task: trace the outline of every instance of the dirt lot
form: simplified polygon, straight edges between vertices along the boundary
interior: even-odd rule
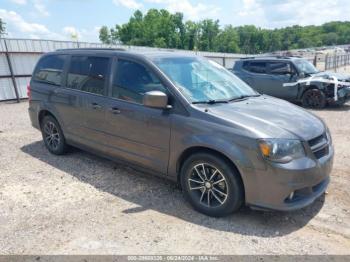
[[[67,155],[58,157],[50,154],[45,149],[39,132],[31,127],[27,112],[28,103],[0,103],[0,253],[5,254],[253,254],[350,254],[350,105],[314,112],[325,120],[331,129],[336,151],[335,163],[329,193],[310,207],[291,213],[253,211],[245,207],[238,213],[225,218],[215,219],[194,212],[184,200],[180,191],[171,183],[161,179],[138,173],[131,169],[75,149]]]

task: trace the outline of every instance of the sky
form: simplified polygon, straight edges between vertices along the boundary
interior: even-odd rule
[[[231,24],[235,26],[252,24],[264,28],[279,28],[294,25],[319,25],[329,21],[350,21],[350,0],[0,0],[0,18],[6,23],[7,37],[52,39],[59,40],[72,40],[72,35],[77,35],[80,41],[98,42],[98,32],[100,27],[104,25],[109,27],[127,22],[132,14],[138,9],[145,13],[151,8],[165,9],[171,12],[182,12],[186,20],[198,21],[205,18],[219,19],[221,25]]]

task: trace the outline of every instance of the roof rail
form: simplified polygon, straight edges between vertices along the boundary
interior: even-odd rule
[[[284,58],[282,59],[290,58],[294,58],[292,57],[299,58],[304,58],[302,56],[294,55],[279,55],[275,57],[280,58]]]
[[[290,56],[284,55],[278,55],[274,56],[271,57],[273,57],[282,59],[286,59],[290,58]]]
[[[126,51],[126,49],[122,48],[68,48],[66,49],[58,49],[55,51],[72,51],[76,50],[91,51]]]
[[[283,59],[289,59],[294,57],[298,58],[302,58],[302,56],[286,55],[261,55],[263,56],[253,57],[246,57],[240,58],[240,60],[251,59],[261,59],[259,58],[264,59],[270,58]]]
[[[244,57],[240,58],[240,60],[249,59],[254,59],[256,57],[252,56],[254,57]]]

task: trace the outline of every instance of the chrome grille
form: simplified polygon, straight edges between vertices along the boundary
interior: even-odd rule
[[[328,155],[329,151],[329,141],[328,141],[326,133],[323,133],[323,134],[312,139],[308,141],[309,147],[310,145],[311,150],[316,158],[319,159],[327,155]]]

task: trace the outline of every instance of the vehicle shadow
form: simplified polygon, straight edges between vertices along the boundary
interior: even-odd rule
[[[350,104],[345,104],[341,105],[330,105],[325,108],[326,110],[331,111],[349,111],[350,109]]]
[[[132,215],[138,213],[151,209],[164,214],[176,217],[185,221],[216,230],[254,236],[265,237],[277,237],[282,235],[286,235],[303,227],[320,211],[324,203],[324,197],[322,197],[309,207],[293,212],[261,211],[254,211],[247,207],[244,207],[236,213],[223,218],[214,218],[206,216],[197,212],[192,209],[182,196],[180,189],[174,183],[164,179],[144,174],[131,168],[99,157],[77,149],[72,149],[67,155],[61,156],[54,156],[48,152],[41,141],[38,141],[24,146],[20,149],[25,153],[51,166],[77,178],[81,182],[90,184],[98,190],[109,193],[118,198],[128,201],[137,205],[137,208],[126,209],[121,212]]]
[[[313,111],[342,111],[342,112],[346,111],[350,111],[350,104],[348,103],[346,103],[342,105],[328,105],[324,108],[320,109],[308,108],[304,108]],[[303,106],[299,103],[294,103],[294,104],[299,106],[301,107]]]

